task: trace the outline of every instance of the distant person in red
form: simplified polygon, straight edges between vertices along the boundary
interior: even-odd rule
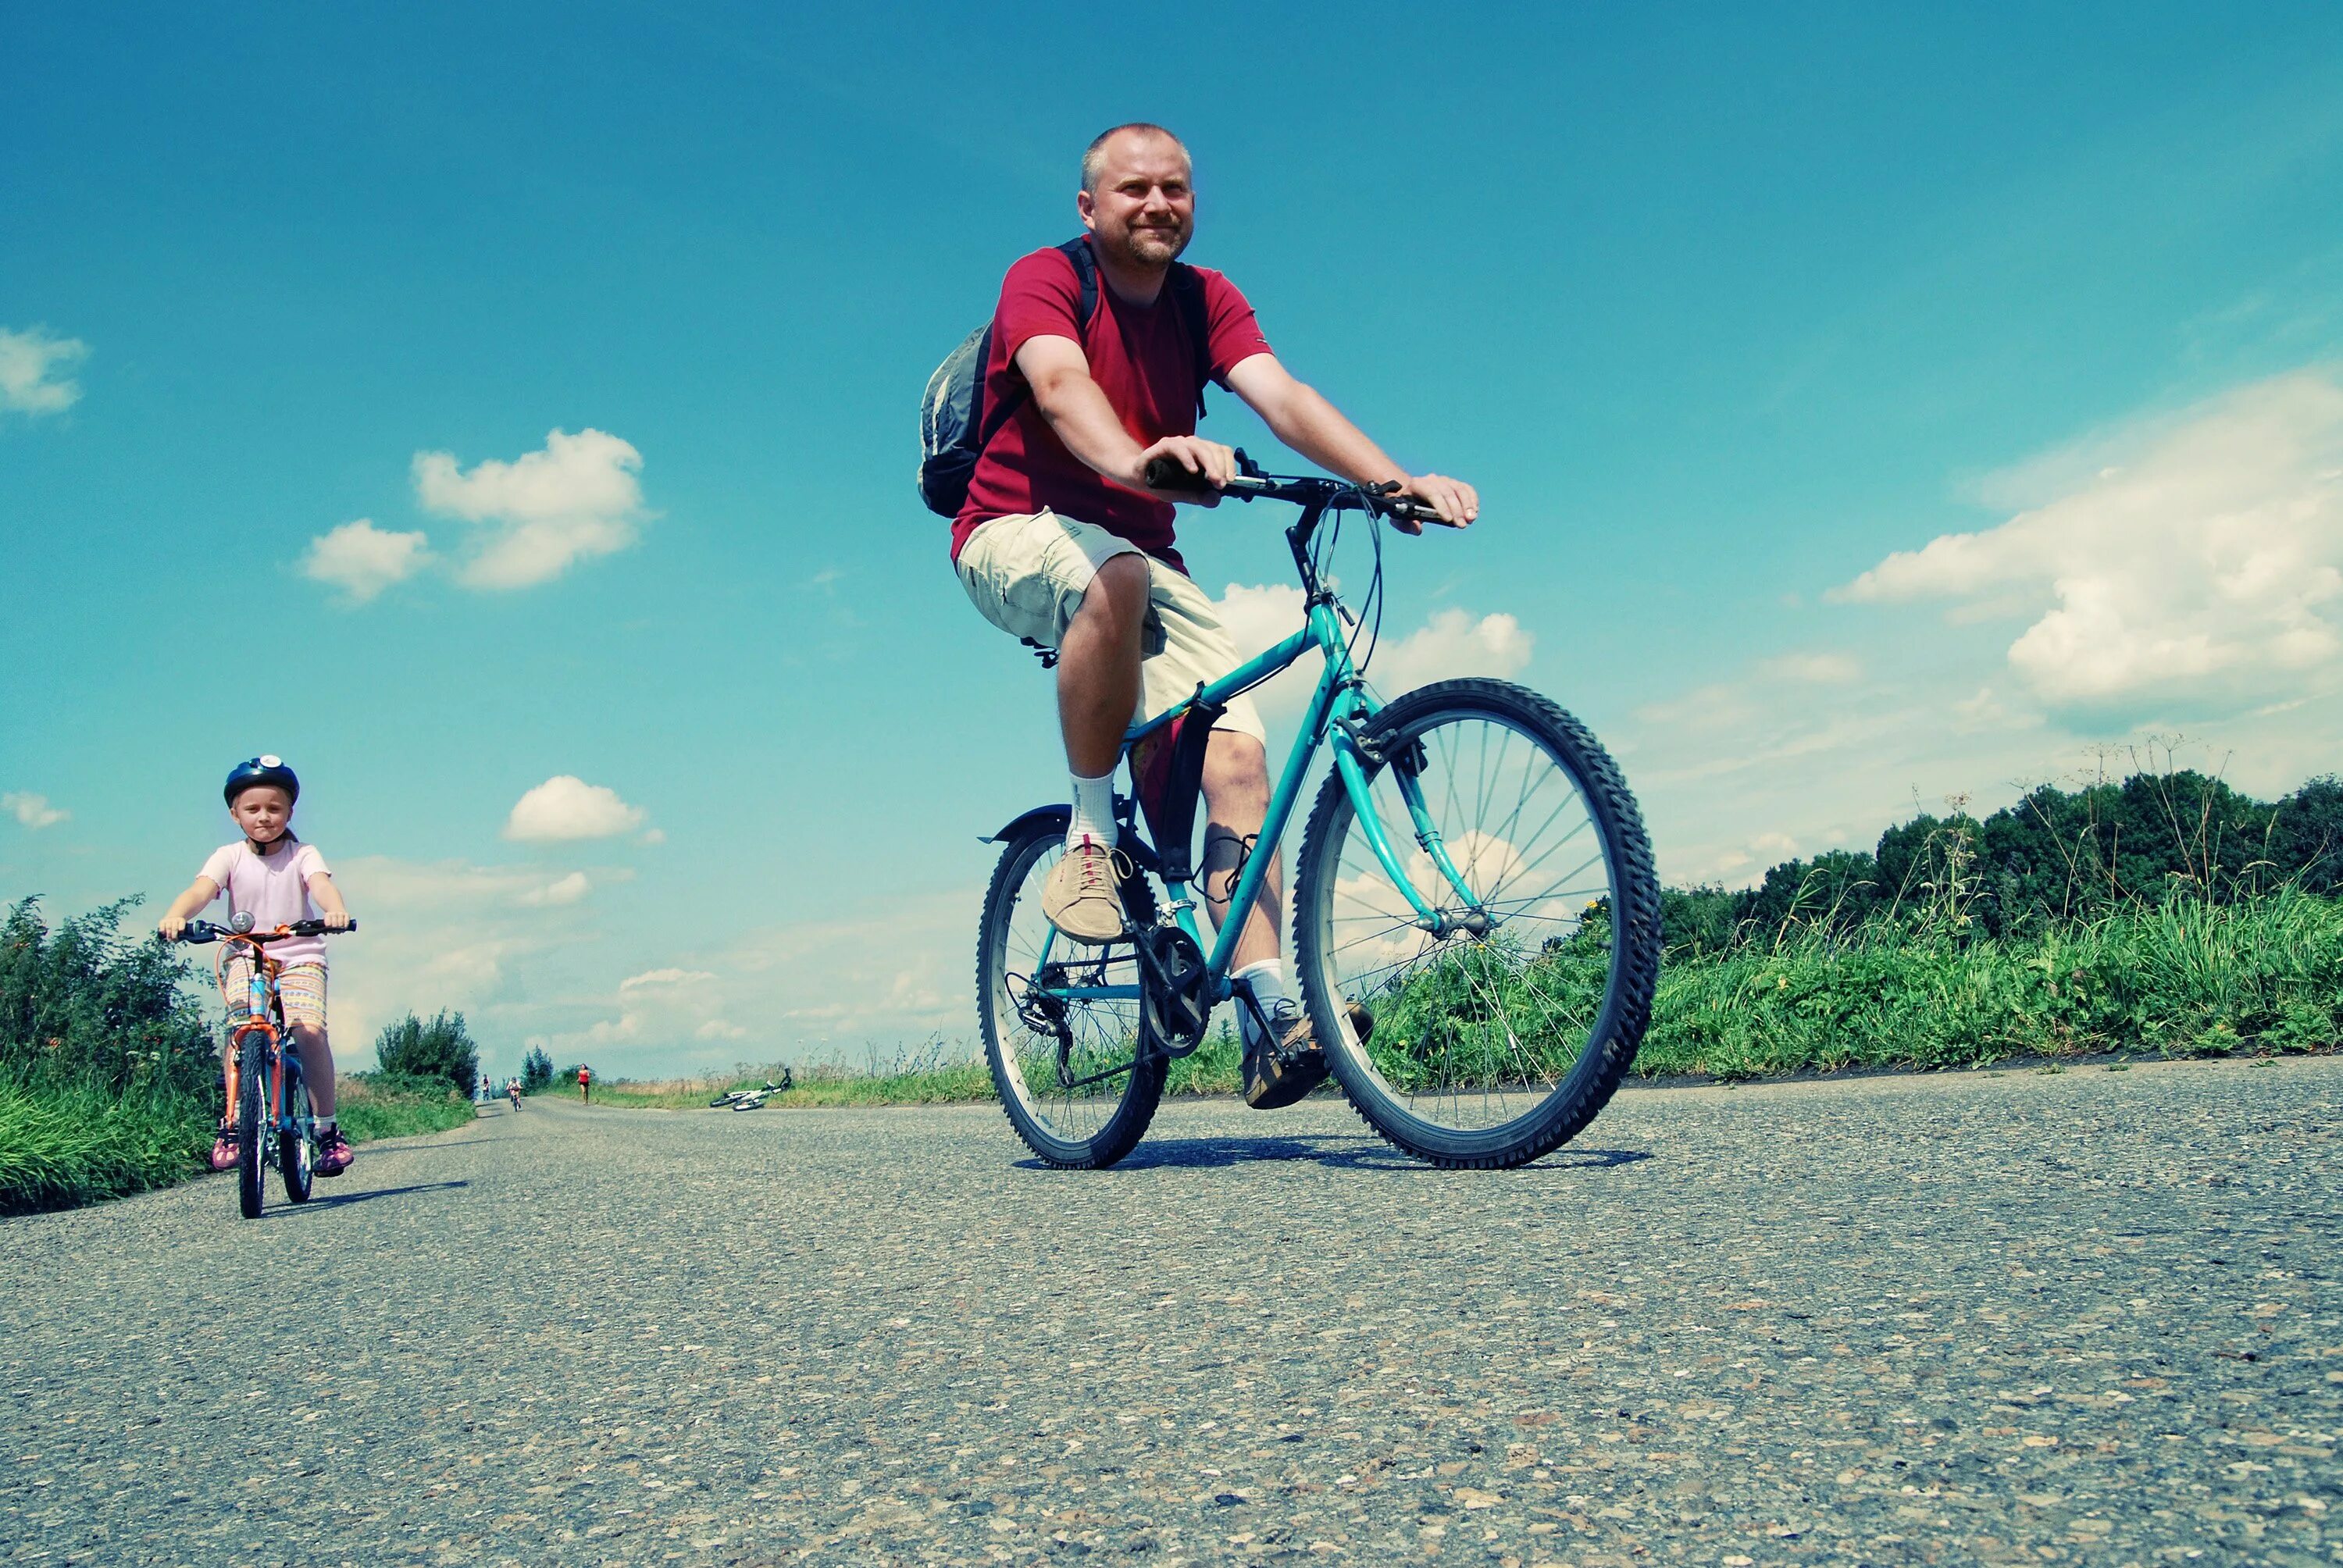
[[[578,1070],[578,1081],[580,1091],[581,1103],[590,1103],[590,1090],[591,1070],[581,1063]]]

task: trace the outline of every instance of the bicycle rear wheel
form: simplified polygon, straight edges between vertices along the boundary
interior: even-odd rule
[[[1489,1169],[1527,1163],[1568,1141],[1593,1121],[1627,1070],[1648,1021],[1662,947],[1658,892],[1641,815],[1617,769],[1591,733],[1553,702],[1512,683],[1473,678],[1439,683],[1404,695],[1380,713],[1366,738],[1374,758],[1361,764],[1384,839],[1414,893],[1447,925],[1439,934],[1427,928],[1375,851],[1339,774],[1325,780],[1307,829],[1296,880],[1294,952],[1313,1029],[1344,1091],[1363,1118],[1396,1147],[1441,1165]],[[1406,797],[1413,792],[1438,839],[1422,837]],[[1363,1038],[1352,1015],[1355,1002],[1370,1020]]]
[[[315,1133],[311,1095],[297,1060],[287,1061],[287,1111],[292,1129],[278,1134],[278,1168],[287,1200],[297,1204],[307,1201],[311,1194],[314,1181]]]
[[[993,1081],[1009,1121],[1029,1148],[1050,1165],[1077,1169],[1101,1169],[1125,1157],[1143,1135],[1160,1101],[1168,1062],[1161,1056],[1140,1060],[1140,1004],[1135,998],[1069,997],[1063,991],[1138,986],[1139,974],[1134,945],[1127,940],[1100,946],[1074,942],[1057,932],[1041,913],[1041,895],[1051,871],[1062,857],[1063,822],[1031,825],[1007,843],[988,890],[980,931],[977,982],[982,1037]],[[1137,925],[1151,924],[1156,911],[1152,892],[1136,873],[1122,884],[1126,912]]]
[[[260,1218],[264,1204],[265,1158],[261,1141],[266,1123],[264,1108],[267,1096],[267,1052],[257,1030],[246,1033],[239,1046],[239,1086],[236,1122],[238,1133],[238,1195],[240,1212],[245,1219]]]

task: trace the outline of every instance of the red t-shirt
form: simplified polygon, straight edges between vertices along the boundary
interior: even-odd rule
[[[1081,344],[1092,377],[1133,438],[1145,446],[1167,436],[1193,434],[1198,375],[1189,332],[1169,282],[1150,307],[1135,306],[1119,298],[1101,274],[1092,319],[1077,325],[1081,286],[1072,262],[1053,246],[1019,259],[1006,275],[994,322],[986,383],[987,407],[1011,394],[1023,397],[1017,410],[993,437],[973,471],[966,500],[952,527],[952,558],[979,525],[996,517],[1050,509],[1105,529],[1183,570],[1173,543],[1175,508],[1111,483],[1067,450],[1025,388],[1013,357],[1031,337],[1056,335]],[[1252,355],[1271,351],[1247,299],[1221,273],[1200,266],[1213,379]]]

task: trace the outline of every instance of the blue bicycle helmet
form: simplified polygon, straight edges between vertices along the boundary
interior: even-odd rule
[[[297,802],[300,787],[296,773],[276,755],[261,755],[239,763],[227,776],[224,788],[224,799],[232,808],[240,792],[252,787],[267,785],[284,789],[291,801]]]

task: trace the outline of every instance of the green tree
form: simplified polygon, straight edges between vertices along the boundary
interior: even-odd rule
[[[2268,857],[2274,873],[2280,878],[2298,878],[2307,890],[2328,896],[2343,895],[2343,779],[2328,775],[2312,779],[2276,806]]]
[[[462,1014],[441,1011],[427,1023],[412,1014],[383,1030],[375,1046],[382,1071],[442,1080],[468,1098],[478,1081],[478,1049],[468,1035]]]
[[[522,1081],[524,1091],[532,1093],[543,1089],[552,1081],[555,1069],[549,1057],[541,1047],[532,1047],[526,1056],[523,1066]]]

